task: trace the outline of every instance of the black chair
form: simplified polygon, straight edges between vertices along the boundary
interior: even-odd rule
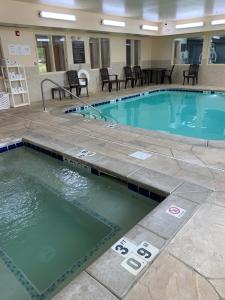
[[[87,97],[89,95],[88,92],[88,82],[87,78],[79,78],[76,70],[71,70],[66,72],[69,86],[70,90],[71,93],[74,88],[76,89],[76,95],[79,96],[80,96],[82,87],[83,88],[86,88],[87,93]],[[84,80],[84,84],[80,84],[80,79]],[[72,94],[71,97],[72,99]]]
[[[165,70],[167,71],[163,72],[162,77],[162,83],[165,83],[165,79],[168,79],[169,83],[172,84],[172,76],[175,66],[174,64],[171,69],[172,70]]]
[[[190,65],[189,70],[183,71],[183,75],[184,79],[183,82],[183,86],[185,83],[186,78],[189,85],[189,80],[192,79],[192,85],[196,84],[194,83],[198,84],[198,79],[199,65],[197,64],[192,64],[194,65]]]
[[[118,75],[114,74],[109,74],[108,69],[106,68],[101,68],[100,71],[102,86],[102,92],[106,83],[107,85],[108,83],[108,89],[110,93],[112,89],[112,85],[115,84],[116,84],[116,89],[118,90],[120,86],[120,80],[118,80]],[[110,78],[113,77],[113,79]]]
[[[134,86],[135,78],[133,74],[132,69],[130,66],[126,66],[124,67],[125,83],[125,88],[126,88],[128,83],[131,82],[131,87],[133,88]]]
[[[143,72],[142,71],[140,66],[134,66],[133,68],[134,78],[135,76],[134,83],[136,86],[139,81],[139,85],[142,86],[143,86],[144,80]]]

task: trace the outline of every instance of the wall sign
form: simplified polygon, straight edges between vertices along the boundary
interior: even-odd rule
[[[10,55],[19,56],[26,56],[31,55],[31,50],[30,45],[11,44],[9,44],[8,47],[9,53]]]
[[[74,64],[81,64],[85,63],[85,50],[84,41],[73,40],[72,43],[73,56]]]

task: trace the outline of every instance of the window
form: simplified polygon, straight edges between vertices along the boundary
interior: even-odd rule
[[[138,40],[134,40],[134,65],[137,66],[140,64],[140,41]]]
[[[210,47],[209,52],[209,58],[208,63],[211,64],[225,64],[225,36],[212,36],[211,39]]]
[[[48,36],[41,35],[37,35],[39,36],[36,36],[37,46],[38,57],[38,61],[39,69],[40,73],[51,72],[52,70],[52,66],[50,56],[50,40]]]
[[[89,42],[90,48],[90,52],[91,68],[93,69],[103,67],[110,67],[110,42],[108,38],[100,38],[102,39],[96,38],[90,38]]]
[[[174,42],[174,48],[173,63],[176,64],[201,64],[202,60],[203,39],[202,37],[194,37],[192,38],[183,38],[175,39]]]
[[[63,71],[66,69],[65,66],[65,51],[64,53],[65,38],[62,36],[53,36],[52,39],[53,49],[54,53],[55,69],[57,71]]]
[[[110,67],[110,46],[109,39],[107,38],[101,38],[101,59],[102,67],[105,68]]]
[[[131,58],[132,56],[131,54],[132,50],[131,41],[132,40],[128,39],[126,41],[126,64],[127,66],[131,66],[132,64]]]
[[[97,38],[90,38],[89,42],[90,48],[90,55],[91,67],[92,69],[99,68],[100,66],[100,60],[99,56],[100,58],[99,49],[99,39]]]
[[[57,71],[65,71],[66,67],[65,58],[65,37],[61,36],[36,35],[37,50],[39,70],[41,74],[42,73]]]
[[[140,40],[133,40],[127,39],[126,42],[126,64],[127,66],[138,65],[140,64],[140,47],[141,45]]]

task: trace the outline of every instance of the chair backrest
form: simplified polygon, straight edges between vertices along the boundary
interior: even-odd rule
[[[109,81],[109,76],[108,69],[106,68],[101,68],[100,70],[101,80],[104,81]]]
[[[175,66],[175,64],[174,64],[171,69],[170,72],[170,76],[172,76]]]
[[[188,74],[191,75],[197,75],[199,70],[199,65],[197,64],[192,64],[194,65],[190,65]]]
[[[134,74],[136,78],[140,78],[142,73],[141,67],[139,66],[134,66],[133,69]]]
[[[126,78],[134,77],[133,76],[132,68],[129,66],[125,66],[124,69],[124,73]]]
[[[71,70],[66,72],[69,85],[71,86],[75,85],[79,85],[79,81],[78,74],[76,70]]]

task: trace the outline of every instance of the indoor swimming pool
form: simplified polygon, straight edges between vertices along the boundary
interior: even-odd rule
[[[148,93],[144,93],[135,97],[132,96],[105,102],[101,106],[101,103],[96,104],[98,110],[110,121],[114,120],[121,124],[150,130],[163,132],[172,134],[209,140],[225,140],[225,94],[217,92],[203,91],[173,90],[165,90],[163,91],[155,91]],[[82,112],[88,109],[83,108]]]

